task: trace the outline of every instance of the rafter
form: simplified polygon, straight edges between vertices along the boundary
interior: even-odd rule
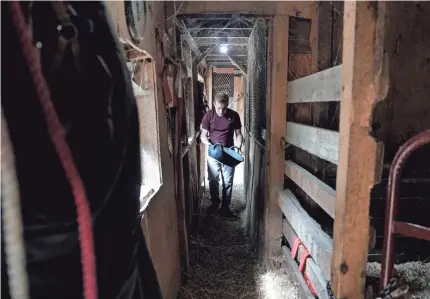
[[[198,38],[194,38],[196,42],[196,44],[200,46],[217,44],[217,45],[221,44],[230,45],[247,45],[248,43],[248,37],[202,37]]]
[[[193,38],[187,29],[183,21],[179,19],[175,19],[174,21],[176,25],[179,29],[182,34],[182,38],[187,42],[190,48],[193,52],[196,57],[200,57],[202,54],[200,51],[199,47],[198,47]],[[205,63],[203,59],[198,62],[204,62],[205,66],[206,65],[206,61]]]
[[[234,65],[246,76],[247,76],[247,73],[244,66],[240,65],[240,63],[232,57],[230,57],[227,53],[226,55],[232,63]]]

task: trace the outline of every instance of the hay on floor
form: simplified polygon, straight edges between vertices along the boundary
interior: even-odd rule
[[[262,292],[262,297],[259,298],[269,299],[276,298],[276,299],[297,298],[298,299],[298,293],[297,286],[292,280],[290,276],[285,273],[285,270],[280,269],[276,271],[270,271],[263,274],[260,279],[260,289]]]
[[[258,263],[256,255],[252,249],[248,238],[245,234],[242,220],[245,208],[241,169],[236,169],[235,182],[231,207],[233,211],[239,214],[239,219],[234,221],[227,220],[215,217],[209,217],[201,216],[199,231],[190,236],[190,244],[189,242],[191,272],[188,281],[180,290],[179,299],[298,299],[297,292],[295,285],[283,269],[279,269],[267,272],[263,271]],[[203,212],[210,203],[207,189],[203,201]]]
[[[410,285],[412,292],[413,298],[426,299],[430,299],[430,262],[408,262],[404,263],[395,265],[395,267],[402,278]],[[381,269],[381,264],[377,262],[367,263],[367,276],[372,277],[379,277]]]

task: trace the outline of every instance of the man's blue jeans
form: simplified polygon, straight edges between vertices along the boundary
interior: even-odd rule
[[[219,205],[219,182],[220,174],[221,172],[222,184],[222,207],[228,207],[231,202],[233,183],[234,174],[235,168],[227,166],[208,156],[207,158],[208,174],[209,185],[211,198],[213,204]]]

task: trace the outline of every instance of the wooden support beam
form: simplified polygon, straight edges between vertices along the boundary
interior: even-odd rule
[[[304,150],[320,158],[335,164],[339,163],[338,162],[339,133],[334,131],[319,128],[290,122],[287,122],[287,130],[286,141],[291,144]]]
[[[303,275],[302,274],[298,272],[298,266],[294,260],[291,256],[289,250],[286,246],[282,246],[282,250],[285,258],[286,264],[285,262],[287,273],[291,275],[295,278],[295,282],[297,282],[297,286],[299,298],[308,299],[315,299],[304,279]]]
[[[242,73],[246,78],[247,74],[245,70],[245,67],[240,65],[239,61],[232,56],[232,57],[227,54],[226,55],[232,63],[232,65],[235,65]]]
[[[206,79],[207,99],[207,103],[209,107],[209,109],[212,109],[213,105],[213,67],[209,67],[208,71],[206,75]]]
[[[131,48],[126,52],[127,60],[128,61],[135,61],[142,60],[150,58],[152,58],[150,55],[145,52],[140,52],[132,48]]]
[[[319,299],[330,299],[328,295],[326,287],[327,287],[327,283],[329,278],[325,277],[324,276],[320,268],[311,257],[307,259],[306,264],[304,271],[315,290],[316,293]],[[294,240],[298,237],[291,225],[288,221],[284,219],[283,224],[283,232],[286,239],[291,247],[294,244]],[[298,250],[297,258],[299,259],[304,251],[304,247],[301,245]]]
[[[341,101],[340,118],[340,128],[339,161],[337,171],[336,194],[337,192],[334,228],[334,237],[332,267],[332,287],[336,298],[360,299],[365,297],[365,282],[369,232],[369,208],[371,191],[378,173],[377,167],[379,155],[383,149],[370,135],[372,110],[378,100],[384,99],[388,90],[388,67],[384,53],[384,36],[386,12],[384,2],[354,1],[346,1],[344,16],[343,59],[343,84],[344,88]]]
[[[279,205],[285,217],[304,244],[309,251],[313,259],[319,266],[325,278],[330,277],[332,249],[332,239],[323,231],[318,223],[309,216],[307,212],[303,209],[293,193],[289,190],[286,190],[279,192]]]
[[[215,44],[211,46],[206,50],[206,51],[196,58],[196,59],[199,64],[202,60],[203,62],[207,56],[208,55],[219,45]]]
[[[297,164],[292,161],[285,161],[285,174],[295,183],[323,209],[329,215],[334,219],[335,205],[336,195],[336,191],[317,178],[309,172]]]
[[[182,34],[183,39],[185,40],[190,48],[193,52],[196,57],[200,57],[202,54],[194,40],[183,21],[179,19],[175,19],[175,23],[178,28]],[[206,67],[206,63],[203,58],[199,63],[202,62]]]
[[[288,92],[287,103],[320,102],[340,101],[342,89],[342,65],[340,65],[293,81],[288,83]]]
[[[268,167],[266,171],[267,181],[267,200],[265,206],[265,211],[264,222],[265,220],[263,259],[266,264],[269,264],[271,256],[280,256],[282,253],[280,249],[280,239],[282,235],[282,213],[277,203],[278,196],[278,192],[283,190],[284,176],[284,162],[285,158],[281,140],[286,134],[286,111],[287,107],[285,99],[287,91],[288,55],[288,41],[289,21],[287,16],[276,15],[273,19],[271,26],[269,24],[268,71],[268,78],[267,82],[268,86],[267,121],[267,133],[268,131],[267,143]]]
[[[191,141],[188,142],[188,145],[184,146],[181,147],[181,158],[185,158],[183,157],[188,153],[191,148],[191,147],[195,145],[197,140],[200,136],[201,131],[200,130],[192,137]]]
[[[227,45],[247,45],[248,41],[248,37],[219,37],[213,36],[215,37],[194,37],[195,42],[200,46],[210,45],[214,45],[217,47],[222,44]],[[223,29],[219,30],[221,32],[222,30]]]
[[[213,67],[213,73],[220,73],[229,74],[233,74],[235,70],[232,66],[232,68],[227,68]]]

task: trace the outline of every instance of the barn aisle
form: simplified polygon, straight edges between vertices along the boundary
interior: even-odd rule
[[[232,210],[239,215],[239,219],[232,221],[226,220],[216,217],[206,218],[203,214],[199,231],[190,236],[190,251],[191,275],[187,283],[180,291],[179,299],[239,299],[293,299],[298,298],[296,287],[288,275],[284,273],[280,262],[278,269],[266,273],[259,267],[255,252],[251,248],[243,227],[243,216],[245,208],[243,181],[243,166],[236,169],[232,203]],[[208,191],[206,189],[203,200],[203,212],[210,203]]]

